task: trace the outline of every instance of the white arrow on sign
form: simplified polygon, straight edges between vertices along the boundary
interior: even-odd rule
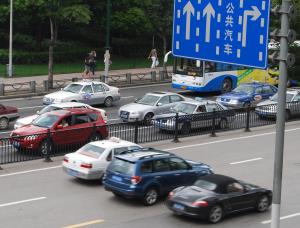
[[[190,33],[191,19],[191,15],[194,15],[194,8],[191,2],[189,1],[185,6],[183,10],[183,14],[186,14],[187,15],[186,22],[186,37],[185,35],[186,40],[190,40]]]
[[[252,6],[252,9],[254,10],[245,10],[244,13],[243,20],[243,24],[242,41],[242,47],[246,47],[247,34],[247,30],[248,16],[252,16],[251,20],[254,21],[255,21],[261,16],[261,12],[259,10],[256,6]]]
[[[203,17],[207,16],[206,17],[206,31],[205,42],[210,42],[210,38],[211,22],[211,17],[215,18],[215,11],[212,5],[211,4],[210,2],[204,9],[203,12]]]

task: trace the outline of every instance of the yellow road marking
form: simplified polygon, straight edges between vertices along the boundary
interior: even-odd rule
[[[100,223],[104,222],[105,221],[100,219],[98,220],[90,221],[78,224],[76,224],[68,226],[62,227],[63,228],[77,228],[86,226]]]

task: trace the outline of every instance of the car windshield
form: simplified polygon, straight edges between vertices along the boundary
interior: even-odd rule
[[[110,165],[109,170],[113,172],[122,173],[120,174],[133,175],[134,173],[134,168],[135,164],[125,160],[122,160],[117,158],[115,159],[114,159]]]
[[[46,114],[41,115],[32,122],[32,125],[46,128],[50,128],[58,121],[59,117],[60,116],[49,114],[46,113]]]
[[[143,98],[138,99],[135,103],[147,105],[154,106],[159,99],[161,97],[147,94],[142,97]]]
[[[204,189],[211,191],[215,191],[217,187],[218,186],[214,183],[204,180],[197,180],[193,185],[201,188]]]
[[[291,93],[287,93],[286,96],[286,102],[291,102],[294,96],[295,95]],[[271,97],[270,100],[273,101],[277,102],[278,100],[278,93],[277,93]]]
[[[79,84],[71,84],[67,86],[62,90],[65,91],[75,93],[79,93],[83,86]]]
[[[174,107],[171,109],[176,112],[180,112],[188,114],[192,114],[194,111],[196,107],[196,105],[187,103],[180,103],[178,104]]]
[[[58,110],[62,109],[51,105],[49,105],[47,106],[40,111],[39,113],[40,115],[48,112],[56,110]]]
[[[86,145],[82,147],[78,150],[77,149],[77,153],[90,157],[97,159],[101,156],[101,155],[106,149],[101,147],[90,144],[86,144]]]
[[[232,91],[237,92],[243,92],[249,94],[253,93],[253,87],[249,85],[241,85],[239,86]]]

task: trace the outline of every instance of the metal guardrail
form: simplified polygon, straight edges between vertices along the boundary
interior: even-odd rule
[[[51,156],[59,156],[74,151],[89,141],[93,140],[93,133],[101,129],[108,129],[108,137],[117,137],[137,143],[141,143],[165,140],[171,140],[174,142],[178,142],[180,138],[199,135],[209,134],[214,137],[220,132],[241,129],[245,129],[246,132],[255,127],[275,124],[276,107],[275,104],[258,108],[250,107],[238,109],[221,111],[214,111],[209,113],[205,113],[189,115],[180,115],[177,113],[174,117],[154,119],[150,122],[146,123],[140,122],[135,122],[130,124],[126,123],[118,123],[99,126],[94,125],[92,128],[83,128],[86,132],[86,139],[80,133],[83,129],[69,130],[57,130],[68,136],[72,135],[73,141],[66,144],[58,145],[57,139],[54,132],[49,130],[48,133],[22,136],[14,135],[10,137],[0,139],[0,165],[5,164],[45,158],[45,161],[49,161]],[[287,116],[295,120],[300,119],[298,115],[291,114],[300,114],[300,102],[292,102],[287,105]]]
[[[150,72],[138,73],[129,73],[123,74],[109,75],[108,80],[109,84],[118,86],[119,85],[130,85],[142,83],[147,82],[158,82],[169,81],[171,78],[171,73],[167,71],[159,71],[159,74],[155,71],[148,71]],[[0,83],[0,96],[4,96],[8,93],[17,92],[23,92],[36,93],[37,91],[44,92],[49,92],[49,84],[48,80],[44,80],[42,83],[38,83],[35,81],[31,81],[20,83],[9,83],[11,84]],[[68,83],[79,81],[83,79],[82,77],[74,77],[70,79],[58,80],[53,80],[53,89],[59,89],[65,87]],[[92,76],[88,79],[94,80],[98,80],[104,82],[105,80],[104,74],[99,77]]]

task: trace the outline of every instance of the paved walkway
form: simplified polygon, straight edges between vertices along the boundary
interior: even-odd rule
[[[45,75],[41,76],[37,76],[23,77],[1,78],[0,80],[5,84],[21,83],[24,82],[35,81],[39,84],[43,83],[43,81],[48,79],[48,75]],[[131,69],[113,70],[109,71],[109,75],[124,75],[127,73],[135,74],[140,73],[147,73],[153,71],[153,69],[147,68],[139,68],[137,69]],[[70,74],[57,74],[53,76],[53,80],[66,80],[66,79],[70,80],[73,78],[80,78],[82,77],[82,73],[72,73]],[[104,75],[104,71],[99,71],[95,72],[95,77],[100,77],[100,75]],[[156,73],[163,69],[161,67],[155,69]],[[168,67],[168,71],[169,70],[173,69],[170,67]]]

